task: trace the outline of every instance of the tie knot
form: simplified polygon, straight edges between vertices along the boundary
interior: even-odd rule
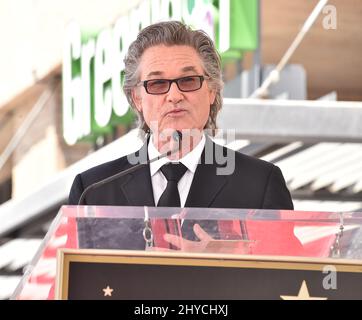
[[[185,166],[181,163],[169,163],[167,164],[162,166],[160,169],[164,176],[166,177],[167,181],[173,181],[177,182],[180,180],[187,170],[187,167]]]

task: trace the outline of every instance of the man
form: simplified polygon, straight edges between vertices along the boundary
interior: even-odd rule
[[[213,143],[209,136],[204,133],[204,129],[216,130],[216,117],[222,105],[222,82],[220,58],[210,38],[203,31],[194,31],[180,22],[173,21],[154,24],[141,31],[136,39],[131,45],[125,58],[125,78],[124,91],[130,104],[138,115],[141,129],[147,133],[146,142],[139,152],[98,166],[80,174],[75,179],[69,197],[69,204],[77,205],[82,193],[87,186],[134,166],[134,159],[146,158],[151,159],[176,147],[171,133],[177,130],[183,132],[180,149],[168,157],[152,163],[132,173],[89,191],[85,197],[83,204],[94,205],[140,206],[201,207],[228,208],[282,209],[293,209],[293,204],[280,169],[272,164],[233,151]],[[234,163],[232,170],[224,175],[222,169],[227,167],[230,162]],[[199,237],[206,236],[201,228],[193,229]],[[166,165],[171,161],[179,163]]]

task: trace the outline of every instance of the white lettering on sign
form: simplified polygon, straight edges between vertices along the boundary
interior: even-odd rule
[[[80,40],[81,34],[78,25],[72,22],[67,27],[63,55],[63,113],[63,133],[65,141],[69,144],[73,144],[82,136],[90,132],[87,132],[88,126],[84,126],[84,123],[89,122],[89,128],[90,126],[90,119],[85,119],[88,112],[88,109],[82,120],[82,106],[84,107],[81,97],[82,92],[81,83],[81,77],[79,76],[72,77],[72,61],[77,60],[81,58],[81,45]]]
[[[66,142],[71,145],[75,143],[82,138],[91,134],[93,125],[100,128],[106,127],[110,122],[113,113],[121,118],[128,110],[129,106],[122,89],[122,74],[124,70],[124,57],[131,42],[136,38],[139,31],[152,23],[169,20],[181,20],[197,29],[203,29],[213,39],[214,33],[213,8],[211,2],[197,1],[192,8],[188,8],[188,1],[178,0],[146,0],[130,11],[128,15],[120,17],[112,28],[106,28],[99,33],[96,38],[90,39],[83,43],[80,27],[76,22],[71,22],[67,27],[64,44],[63,63],[63,135]]]

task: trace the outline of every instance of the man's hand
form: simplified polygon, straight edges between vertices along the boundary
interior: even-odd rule
[[[255,241],[239,240],[217,240],[213,239],[210,235],[201,228],[199,224],[194,224],[193,229],[196,235],[201,241],[191,241],[175,235],[169,234],[164,234],[164,239],[171,244],[182,251],[187,252],[204,252],[208,253],[241,254],[250,254],[252,246],[255,244]]]
[[[199,224],[194,224],[193,229],[196,235],[200,240],[201,241],[192,241],[184,239],[181,237],[175,235],[169,234],[165,234],[164,237],[165,241],[166,241],[173,245],[182,251],[189,252],[205,252],[205,250],[209,243],[214,240],[210,235],[201,228]]]

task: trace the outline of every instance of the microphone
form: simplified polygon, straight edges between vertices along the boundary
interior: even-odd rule
[[[116,179],[133,172],[136,171],[142,167],[146,166],[153,162],[157,161],[163,158],[171,155],[176,152],[180,150],[181,146],[182,137],[182,133],[180,131],[176,130],[172,133],[172,138],[177,144],[175,148],[164,153],[159,156],[149,160],[146,161],[148,162],[138,164],[132,167],[113,175],[90,185],[83,191],[80,197],[78,202],[78,206],[82,204],[87,193],[91,190],[99,187]]]

